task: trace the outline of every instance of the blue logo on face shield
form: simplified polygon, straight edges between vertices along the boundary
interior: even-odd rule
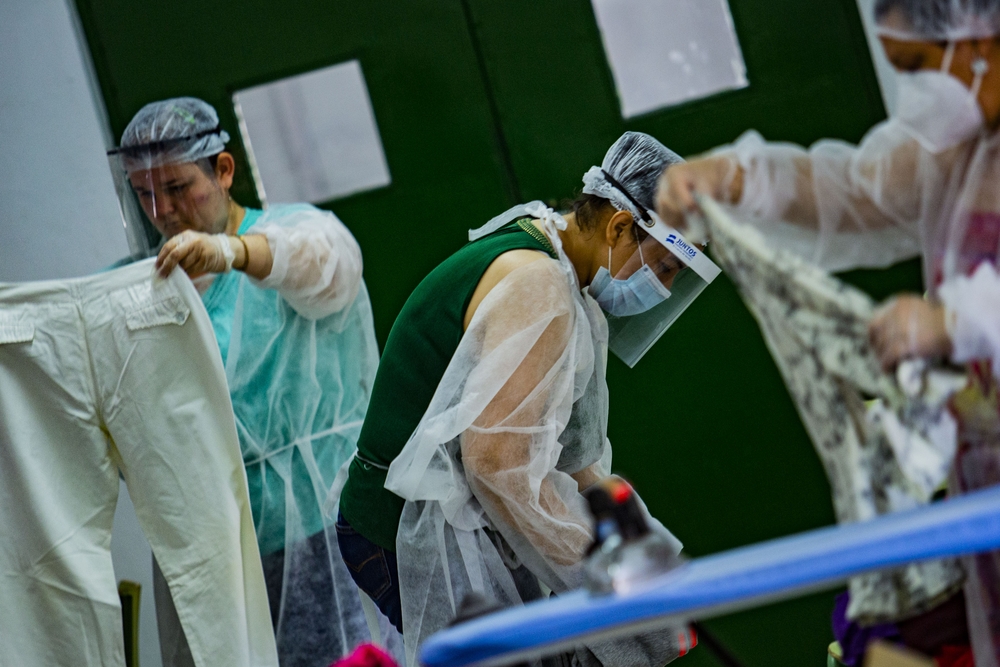
[[[665,241],[668,243],[678,249],[686,256],[693,259],[697,254],[697,250],[681,239],[675,234],[669,234]]]

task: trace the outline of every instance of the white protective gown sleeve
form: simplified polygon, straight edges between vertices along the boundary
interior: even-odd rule
[[[360,287],[363,265],[360,247],[348,229],[334,214],[311,207],[281,207],[285,212],[281,224],[270,222],[266,211],[260,221],[248,230],[246,234],[261,234],[266,236],[273,258],[271,273],[262,281],[254,281],[259,287],[276,290],[301,316],[315,320],[331,315],[353,303]]]
[[[959,364],[981,359],[991,359],[993,374],[1000,378],[1000,294],[1000,275],[992,264],[983,262],[971,276],[958,275],[942,284],[938,291],[938,295],[945,306],[947,323],[953,344],[952,360]]]
[[[607,476],[611,449],[606,437],[608,401],[605,373],[607,327],[597,303],[578,290],[571,266],[563,260],[541,259],[512,272],[484,298],[449,365],[422,420],[389,471],[386,487],[407,500],[396,539],[405,641],[410,662],[424,638],[449,624],[466,593],[475,591],[506,607],[542,597],[539,581],[556,593],[578,587],[582,581],[581,560],[591,540],[592,522],[575,477]],[[613,653],[620,665],[662,664],[677,655],[677,646],[669,640],[632,643],[635,650]],[[594,647],[592,655],[602,656],[602,647]]]
[[[943,211],[950,210],[975,143],[971,141],[936,155],[922,149],[892,118],[873,127],[858,146],[835,140],[821,140],[808,149],[790,143],[766,142],[755,130],[745,133],[735,144],[718,149],[714,154],[732,157],[744,170],[742,196],[737,205],[741,219],[750,219],[776,245],[797,254],[829,271],[882,267],[921,254],[933,240]]]

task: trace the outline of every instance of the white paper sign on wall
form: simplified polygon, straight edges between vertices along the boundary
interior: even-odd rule
[[[735,31],[727,0],[591,0],[618,92],[623,117],[628,118],[728,90],[744,88],[749,85],[745,65]]]
[[[259,196],[262,202],[323,202],[355,193],[388,185],[391,179],[371,103],[359,61],[354,60],[239,91],[233,97],[244,143],[249,155]]]

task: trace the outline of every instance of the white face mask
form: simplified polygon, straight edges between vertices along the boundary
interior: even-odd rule
[[[600,267],[589,288],[589,292],[605,312],[613,316],[622,317],[637,315],[654,307],[670,297],[671,293],[660,281],[655,272],[643,262],[642,267],[624,280],[612,278],[608,268]],[[611,264],[611,251],[609,247],[609,268]],[[641,243],[639,249],[641,262]]]
[[[951,148],[975,136],[986,125],[977,98],[982,81],[988,68],[986,60],[981,58],[972,63],[975,77],[971,90],[966,88],[959,80],[949,74],[955,47],[955,42],[949,42],[940,71],[921,71],[899,73],[897,110],[895,118],[906,132],[919,142],[924,149],[935,154]]]

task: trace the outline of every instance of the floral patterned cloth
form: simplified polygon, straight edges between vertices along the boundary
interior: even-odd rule
[[[947,416],[943,404],[933,405],[905,396],[894,378],[882,372],[868,344],[867,325],[875,306],[868,296],[792,254],[773,248],[755,228],[734,222],[726,211],[712,202],[704,203],[713,256],[736,286],[757,321],[828,476],[838,522],[864,521],[886,513],[930,502],[932,476],[916,474],[928,467],[915,466],[911,456],[887,435],[886,416],[906,432],[903,440],[927,442],[926,432]],[[923,612],[955,593],[961,587],[965,574],[959,562],[951,559],[925,562],[856,577],[851,580],[848,618],[867,624],[904,619]],[[875,410],[865,405],[867,396],[881,399]],[[946,451],[938,456],[946,471],[950,453]]]

